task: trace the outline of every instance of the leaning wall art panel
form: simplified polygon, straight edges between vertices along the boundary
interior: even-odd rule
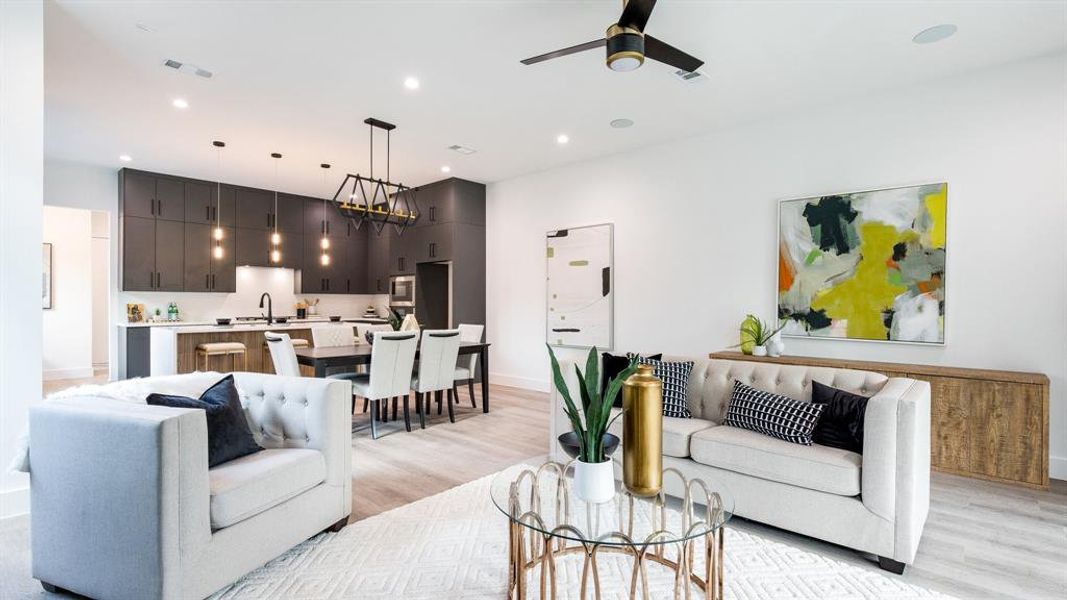
[[[782,201],[779,206],[778,317],[787,323],[783,335],[824,338],[944,344],[947,195],[947,183],[931,184]]]
[[[613,225],[605,224],[551,231],[546,234],[547,278],[547,310],[546,341],[554,346],[613,348]]]

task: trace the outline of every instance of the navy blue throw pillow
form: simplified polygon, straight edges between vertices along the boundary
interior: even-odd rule
[[[154,393],[149,395],[145,401],[150,405],[200,409],[205,411],[207,422],[209,467],[213,467],[237,458],[263,450],[256,442],[249,428],[232,375],[227,375],[203,393],[199,399]]]
[[[869,398],[812,381],[812,403],[826,405],[813,434],[814,443],[862,453],[863,443],[865,411]]]

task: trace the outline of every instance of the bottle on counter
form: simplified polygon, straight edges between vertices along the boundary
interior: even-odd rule
[[[173,321],[177,321],[179,318],[179,313],[178,308],[175,302],[171,302],[168,306],[168,320]]]

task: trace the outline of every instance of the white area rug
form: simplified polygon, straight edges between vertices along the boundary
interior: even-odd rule
[[[356,523],[335,534],[323,534],[300,545],[212,597],[217,600],[243,598],[254,599],[498,599],[506,598],[507,550],[507,518],[493,506],[489,496],[490,476]],[[899,578],[846,564],[729,528],[725,544],[726,568],[726,598],[742,600],[792,599],[796,600],[949,598],[935,592],[903,583]],[[631,561],[621,558],[599,561],[603,598],[627,598]],[[580,559],[561,564],[558,599],[577,599]],[[666,570],[649,565],[650,598],[671,598],[672,575]],[[529,598],[537,598],[538,586],[533,585]]]

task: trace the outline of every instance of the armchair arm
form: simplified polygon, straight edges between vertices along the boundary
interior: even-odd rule
[[[203,411],[143,405],[103,406],[86,401],[84,405],[47,403],[30,409],[31,459],[31,509],[33,577],[93,597],[129,598],[178,597],[180,590],[163,588],[180,582],[181,555],[210,540],[207,429]]]
[[[929,507],[930,463],[930,387],[928,382],[902,378],[890,378],[880,392],[869,400],[865,415],[861,489],[863,503],[870,511],[894,524],[894,560],[906,563],[912,563]]]

